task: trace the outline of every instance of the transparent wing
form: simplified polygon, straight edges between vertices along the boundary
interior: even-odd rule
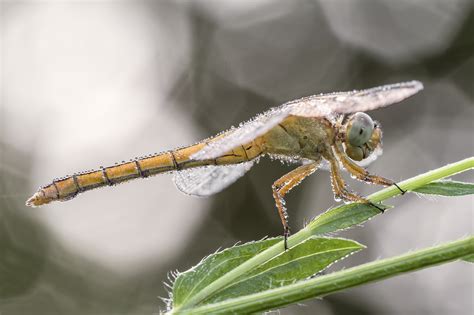
[[[222,166],[208,166],[183,170],[174,173],[173,179],[175,184],[179,190],[187,194],[198,196],[208,196],[221,191],[233,183],[247,172],[253,165],[255,161],[251,161],[238,164]]]
[[[190,157],[199,160],[211,159],[216,158],[237,147],[251,141],[257,137],[261,136],[290,115],[309,117],[323,117],[331,119],[340,114],[347,114],[362,111],[367,111],[386,106],[399,102],[415,94],[423,88],[422,82],[417,81],[406,82],[387,85],[359,91],[341,92],[326,94],[314,95],[291,101],[257,116],[254,119],[242,124],[237,128],[230,129],[219,138],[210,142],[201,150]]]
[[[272,109],[264,113],[257,116],[253,119],[240,125],[236,128],[233,128],[226,132],[219,138],[210,142],[202,150],[190,156],[192,159],[203,160],[216,158],[241,145],[245,144],[262,135],[279,123],[289,115],[287,107],[280,106]]]
[[[418,81],[405,82],[381,86],[359,91],[340,92],[310,96],[296,101],[291,106],[290,114],[299,116],[312,117],[318,117],[336,114],[346,114],[358,112],[362,112],[371,110],[397,103],[415,94],[423,89],[423,84]]]

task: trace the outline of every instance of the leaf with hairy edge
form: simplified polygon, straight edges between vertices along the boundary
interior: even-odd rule
[[[218,292],[201,304],[213,303],[231,298],[234,298],[284,286],[307,278],[325,269],[333,263],[365,247],[357,242],[345,239],[335,238],[323,238],[311,237],[309,239],[261,265],[237,279],[230,286]]]
[[[173,284],[172,292],[173,300],[173,306],[176,307],[185,303],[189,298],[226,273],[262,251],[282,240],[282,237],[247,243],[243,245],[235,246],[209,256],[202,260],[199,264],[185,272],[179,274]]]
[[[381,213],[380,210],[369,204],[363,203],[352,203],[334,208],[333,208],[320,215],[308,224],[308,229],[310,229],[312,233],[318,235],[343,230],[365,222],[374,216]],[[378,204],[377,206],[383,209],[388,209],[389,206]]]
[[[418,193],[427,194],[439,195],[444,196],[461,196],[465,195],[474,194],[474,184],[448,180],[444,180],[440,181],[436,181],[425,185],[414,190],[413,191]]]
[[[252,314],[256,312],[262,312],[307,300],[311,298],[326,296],[330,294],[366,284],[371,283],[426,268],[450,262],[474,255],[474,237],[469,237],[395,257],[378,260],[358,266],[298,282],[281,287],[225,300],[220,302],[201,305],[188,309],[171,312],[173,314],[193,315],[204,314]]]

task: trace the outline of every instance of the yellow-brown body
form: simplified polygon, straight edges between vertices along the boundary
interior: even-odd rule
[[[27,205],[34,206],[40,206],[57,200],[62,201],[71,199],[82,192],[101,187],[114,185],[138,178],[142,178],[168,172],[210,165],[225,165],[236,164],[252,160],[264,154],[271,154],[290,157],[295,157],[319,160],[324,150],[331,144],[327,142],[334,138],[335,131],[333,125],[327,120],[323,118],[313,118],[293,116],[289,116],[279,124],[263,135],[246,144],[241,145],[214,159],[204,160],[196,160],[189,158],[211,142],[219,139],[222,135],[217,136],[191,146],[186,147],[150,156],[139,158],[112,166],[102,167],[98,170],[80,173],[55,180],[50,184],[39,189],[37,193],[27,201]]]

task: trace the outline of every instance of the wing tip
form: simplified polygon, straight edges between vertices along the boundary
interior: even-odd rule
[[[413,81],[409,81],[391,84],[379,87],[383,90],[388,91],[399,91],[398,94],[394,94],[395,97],[396,95],[397,101],[395,102],[399,102],[418,93],[420,91],[424,89],[424,86],[422,82],[417,80],[411,80]]]
[[[421,81],[413,80],[412,81],[408,81],[406,82],[400,83],[400,87],[404,90],[403,94],[405,94],[402,99],[402,100],[412,96],[424,89],[424,86],[422,82]]]
[[[414,91],[414,93],[416,93],[424,89],[424,86],[422,82],[417,80],[413,80],[411,81],[405,82],[408,87]]]
[[[417,80],[411,80],[413,81],[408,81],[391,84],[385,85],[386,86],[381,86],[380,88],[388,90],[396,89],[396,90],[400,89],[407,90],[413,93],[410,95],[412,95],[424,89],[424,86],[422,82]]]

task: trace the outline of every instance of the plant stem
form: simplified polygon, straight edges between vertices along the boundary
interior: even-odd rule
[[[196,305],[221,289],[232,283],[236,279],[240,276],[271,259],[284,252],[283,243],[277,243],[259,254],[248,260],[210,284],[188,300],[185,303],[182,307],[189,308]],[[397,184],[404,190],[411,190],[424,185],[432,181],[441,179],[469,169],[474,169],[474,157],[471,157],[442,167],[403,181]],[[304,241],[312,235],[317,233],[316,228],[310,224],[296,233],[288,239],[288,245],[292,247]],[[374,202],[380,202],[389,198],[400,194],[398,188],[392,186],[381,190],[367,197],[369,199]],[[170,313],[175,313],[179,311],[181,307],[177,307]]]
[[[419,175],[398,183],[397,182],[398,186],[404,190],[409,191],[425,185],[433,181],[448,177],[467,170],[470,169],[474,169],[474,157],[472,157],[450,164],[446,165],[442,167]],[[397,195],[401,194],[397,187],[391,186],[374,193],[368,196],[368,199],[374,202],[380,202],[387,199]]]
[[[433,181],[441,179],[474,168],[474,157],[470,157],[465,159],[419,175],[398,183],[398,186],[404,190],[409,191],[427,184]],[[313,234],[318,234],[318,226],[310,223],[305,227],[291,237],[288,242],[290,246],[293,246],[300,243]],[[375,203],[383,201],[390,198],[401,194],[400,190],[394,186],[389,186],[365,198]],[[261,254],[265,254],[264,250]],[[315,220],[311,221],[315,223]],[[273,245],[278,246],[279,244]]]
[[[396,257],[373,262],[341,271],[300,282],[294,284],[241,297],[178,312],[171,312],[177,314],[191,314],[248,313],[267,310],[311,298],[319,297],[349,288],[395,276],[399,274],[413,271],[452,261],[474,253],[474,236],[467,238]]]

